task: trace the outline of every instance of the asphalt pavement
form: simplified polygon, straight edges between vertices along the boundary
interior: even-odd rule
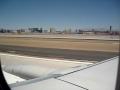
[[[3,52],[10,53],[23,55],[34,56],[40,57],[55,58],[61,58],[65,59],[78,60],[76,61],[83,60],[98,61],[100,61],[108,59],[113,57],[118,56],[118,52],[108,52],[96,51],[76,50],[59,49],[45,48],[29,47],[18,46],[6,45],[5,45],[0,45],[0,52]]]

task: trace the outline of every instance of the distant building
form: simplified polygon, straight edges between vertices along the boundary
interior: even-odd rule
[[[62,34],[62,31],[56,31],[57,34]]]
[[[5,30],[1,28],[0,29],[0,33],[5,33]]]
[[[54,28],[50,28],[50,33],[56,33],[56,29]]]
[[[80,29],[78,30],[78,34],[84,34],[84,31]]]
[[[78,30],[77,29],[73,32],[76,34],[77,34]]]
[[[72,31],[72,29],[68,29],[67,32],[68,33],[70,34]]]
[[[25,29],[20,29],[20,33],[25,33]]]
[[[31,33],[36,32],[38,32],[38,28],[28,28],[28,31],[29,29]]]
[[[11,30],[11,32],[17,34],[19,32],[16,30]]]
[[[110,26],[110,33],[112,30],[112,26]]]
[[[95,34],[93,31],[85,31],[82,33],[91,35]]]
[[[46,29],[47,30],[43,30],[43,33],[50,33],[50,30]]]
[[[77,34],[83,34],[84,33],[83,30],[80,29],[76,29],[75,32]]]
[[[72,30],[70,29],[66,29],[62,32],[66,34],[71,34],[72,32]]]
[[[25,29],[25,33],[28,34],[26,33],[31,33],[31,30],[27,29]]]
[[[40,30],[37,31],[40,33],[44,32],[43,31],[43,29],[41,27]]]

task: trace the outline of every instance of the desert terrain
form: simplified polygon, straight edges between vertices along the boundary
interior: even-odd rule
[[[114,52],[118,52],[118,49],[119,45],[118,41],[112,41],[96,40],[81,40],[65,39],[56,39],[46,38],[48,39],[42,38],[12,38],[14,37],[10,38],[9,37],[5,38],[7,37],[3,37],[1,38],[0,39],[0,45],[11,45],[18,46],[33,47],[48,48],[64,49],[77,50],[81,50],[96,51],[101,51]]]

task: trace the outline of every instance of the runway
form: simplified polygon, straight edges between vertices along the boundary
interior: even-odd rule
[[[118,56],[118,52],[109,52],[93,51],[78,50],[74,50],[60,49],[54,49],[48,48],[32,47],[26,47],[20,46],[4,45],[0,45],[0,52],[10,53],[23,55],[32,56],[40,57],[53,58],[58,58],[63,59],[61,58],[65,59],[74,60],[80,61],[78,60],[85,60],[96,61],[100,61],[111,58],[117,56]]]

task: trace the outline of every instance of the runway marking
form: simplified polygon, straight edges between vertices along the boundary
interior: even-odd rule
[[[17,52],[15,51],[7,51],[11,53]]]
[[[15,56],[22,58],[36,59],[49,61],[53,60],[58,62],[63,61],[61,62],[71,63],[75,63],[88,64],[92,64],[98,61],[94,61],[82,60],[71,59],[67,59],[61,58],[63,59],[55,58],[41,58],[28,56],[23,56],[11,54],[0,53],[0,56],[4,55]]]

